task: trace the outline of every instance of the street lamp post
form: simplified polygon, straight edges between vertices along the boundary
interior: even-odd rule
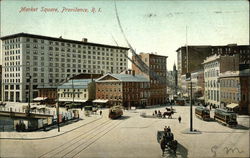
[[[57,116],[57,120],[58,132],[60,132],[60,128],[59,117],[59,95],[58,90],[58,86],[57,84],[56,91],[56,97],[57,95],[56,102],[56,106]]]
[[[30,115],[30,104],[31,100],[30,102],[31,99],[31,95],[30,97],[31,93],[31,78],[33,77],[29,76],[29,92],[28,105],[28,110],[27,114]]]
[[[192,110],[193,112],[192,107],[192,82],[190,78],[190,131],[193,131],[193,118],[192,115],[193,117],[192,112],[193,114]]]

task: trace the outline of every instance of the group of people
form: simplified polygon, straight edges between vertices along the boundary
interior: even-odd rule
[[[153,116],[163,117],[162,116],[162,114],[160,110],[159,109],[157,113],[157,110],[155,110],[153,114]]]
[[[25,124],[21,122],[22,123],[17,123],[16,126],[16,131],[19,131],[17,132],[21,131],[25,131],[26,127],[26,125]]]

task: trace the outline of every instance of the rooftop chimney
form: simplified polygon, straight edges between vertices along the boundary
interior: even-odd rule
[[[132,75],[135,76],[135,70],[132,70]]]
[[[82,38],[82,42],[88,42],[88,39],[86,38]]]

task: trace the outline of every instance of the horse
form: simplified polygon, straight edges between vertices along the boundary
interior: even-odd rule
[[[164,153],[166,146],[168,146],[170,142],[172,142],[174,138],[173,133],[169,132],[166,132],[162,137],[160,141],[161,148],[162,152],[162,157],[164,154]]]
[[[160,144],[162,152],[162,157],[164,154],[165,149],[166,147],[166,143],[167,145],[165,138],[163,136],[160,141]]]
[[[174,154],[176,154],[177,147],[178,143],[177,140],[173,140],[171,141],[170,141],[168,145],[169,145],[169,148],[173,150]]]
[[[164,119],[167,115],[169,117],[167,118],[172,118],[172,115],[175,113],[172,111],[169,112],[169,111],[163,113],[163,117]]]

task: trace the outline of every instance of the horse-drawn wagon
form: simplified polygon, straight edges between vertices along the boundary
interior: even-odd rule
[[[177,140],[174,140],[174,136],[172,132],[170,130],[170,129],[166,131],[165,130],[163,131],[157,131],[157,140],[161,147],[162,151],[162,155],[164,155],[165,149],[170,150],[175,154],[176,154],[177,147],[178,143]]]

